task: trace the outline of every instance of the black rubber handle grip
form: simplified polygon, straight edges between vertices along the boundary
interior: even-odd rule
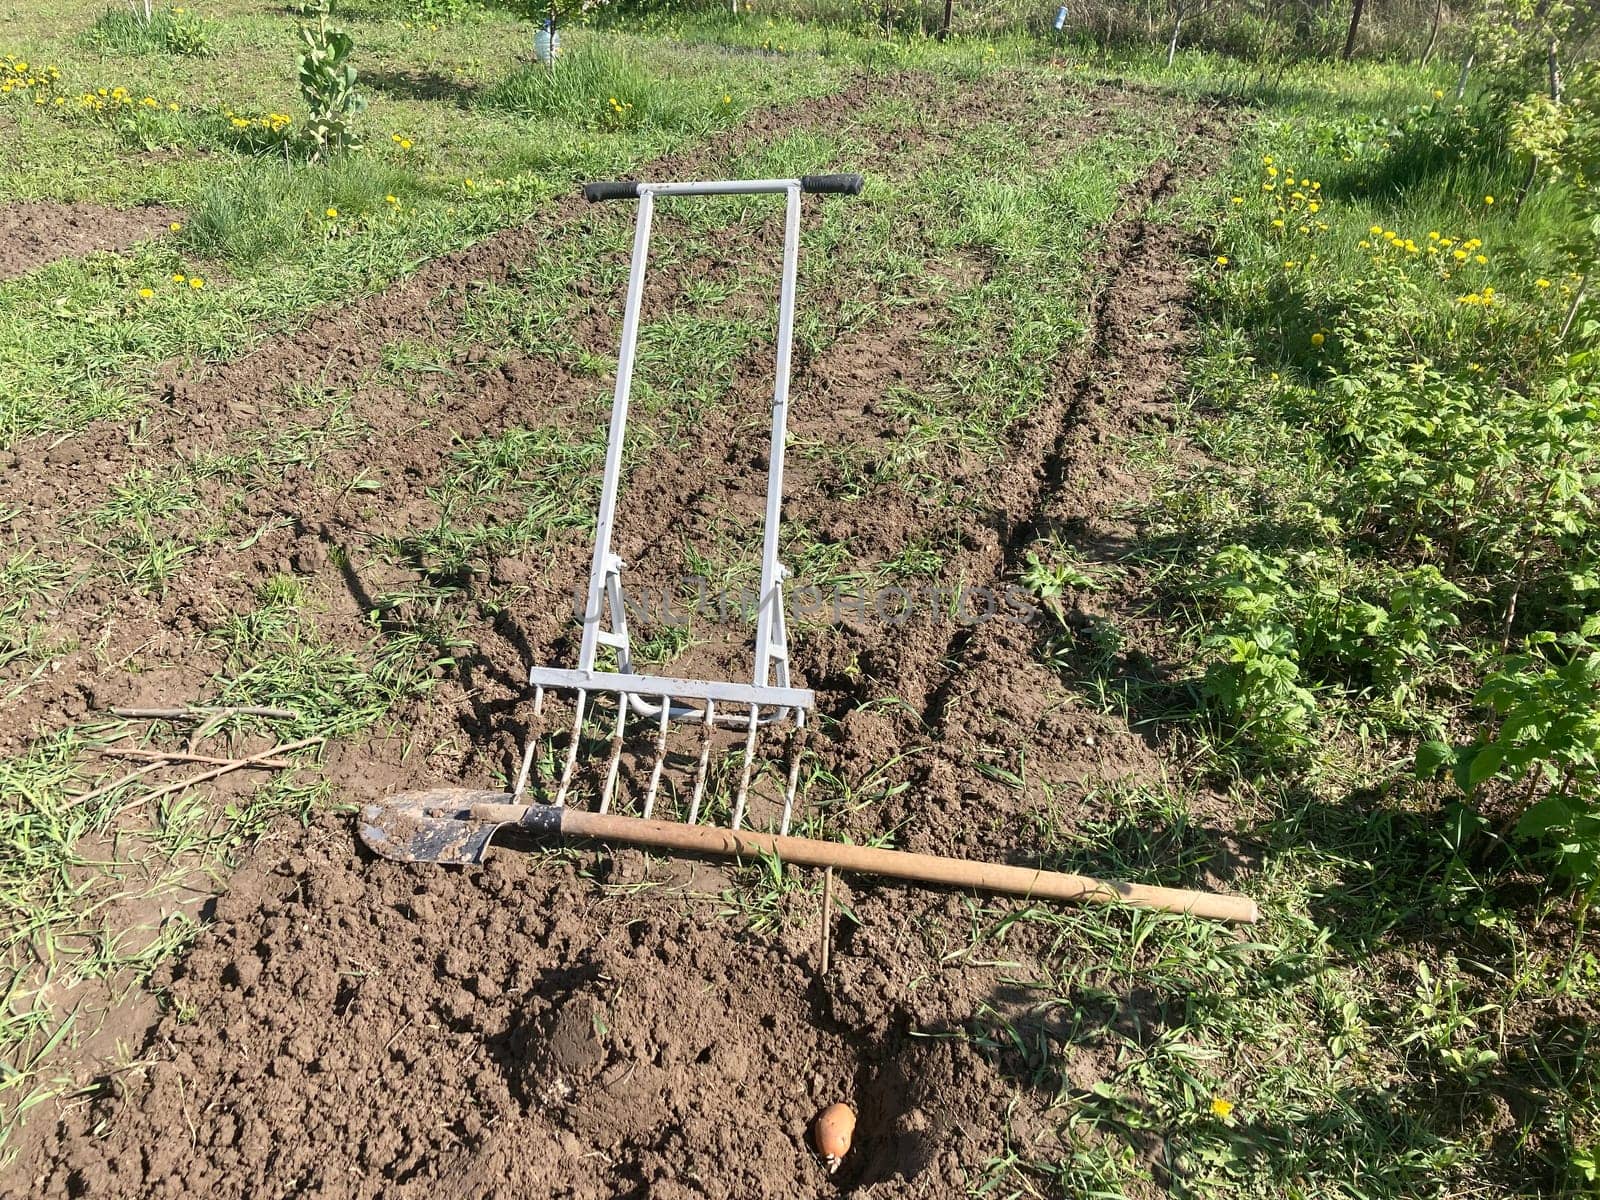
[[[586,200],[592,203],[601,201],[619,199],[637,199],[639,195],[639,184],[634,181],[602,181],[584,184],[583,193]]]
[[[850,195],[857,195],[863,190],[864,178],[859,174],[826,174],[801,177],[800,181],[803,193],[832,193]]]

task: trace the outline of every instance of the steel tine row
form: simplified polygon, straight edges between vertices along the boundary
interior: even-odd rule
[[[563,806],[571,783],[576,764],[581,738],[587,695],[584,690],[579,689],[576,694],[575,712],[567,756],[559,782],[557,792],[553,802],[556,807]]]
[[[671,698],[663,695],[661,702],[658,729],[655,747],[654,759],[642,812],[643,817],[648,820],[651,816],[655,799],[664,767],[671,706]]]
[[[694,772],[687,824],[698,824],[706,798],[715,731],[720,721],[715,700],[708,699],[700,716],[700,745]],[[632,700],[628,693],[619,693],[615,722],[612,728],[598,812],[610,812],[618,794],[621,758]],[[762,706],[752,704],[745,726],[738,785],[729,826],[740,830],[746,815],[761,722]],[[672,697],[663,693],[656,716],[654,753],[642,808],[642,817],[651,819],[665,769],[669,731],[673,714]],[[590,698],[586,690],[577,690],[570,738],[552,804],[564,806],[573,785]],[[785,780],[779,832],[787,834],[792,823],[799,778],[804,713],[800,713],[785,742]],[[541,686],[535,690],[534,720],[521,762],[514,797],[520,798],[528,788],[537,751],[546,690]]]
[[[740,779],[735,806],[731,822],[731,829],[738,830],[742,824],[753,766],[755,748],[759,727],[760,706],[752,704],[743,754]]]
[[[625,730],[626,719],[629,708],[629,697],[627,693],[619,693],[616,723],[611,741],[604,784],[600,799],[599,812],[604,813],[609,811],[617,780]]]
[[[513,797],[513,802],[520,799],[526,790],[542,730],[542,718],[545,690],[542,686],[536,686],[532,720],[527,736]]]
[[[796,725],[789,731],[786,741],[787,775],[780,827],[780,834],[786,836],[789,832],[797,790],[801,756],[801,736],[803,728],[804,713],[800,711],[797,715]]]
[[[715,723],[715,701],[708,699],[704,713],[700,751],[694,781],[688,824],[697,824],[700,807],[704,793],[711,749],[711,736]]]

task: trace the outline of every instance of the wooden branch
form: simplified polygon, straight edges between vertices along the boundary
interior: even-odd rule
[[[72,798],[68,802],[68,806],[77,806],[98,798],[159,769],[166,764],[162,762],[156,762],[131,772],[114,781]]]
[[[253,716],[271,719],[293,720],[299,717],[298,711],[277,708],[250,706],[221,706],[188,705],[180,707],[114,707],[110,710],[115,716],[137,719],[169,719],[204,718],[218,716]]]
[[[280,745],[249,757],[230,761],[184,780],[165,785],[148,794],[130,802],[125,808],[141,803],[146,803],[173,792],[177,792],[243,768],[259,766],[269,759],[325,741],[324,736],[319,735],[286,745]]]
[[[69,806],[78,806],[105,795],[175,762],[192,762],[216,764],[212,770],[177,783],[166,785],[137,802],[154,798],[240,769],[262,767],[281,769],[292,767],[293,763],[279,756],[325,740],[321,735],[285,746],[276,746],[259,754],[237,759],[220,759],[197,755],[105,748],[102,753],[139,758],[151,756],[157,759],[115,780],[69,800]]]
[[[141,759],[149,761],[184,762],[211,765],[225,765],[240,761],[235,758],[223,758],[176,751],[149,750],[130,748],[106,747],[98,752],[107,756]],[[293,765],[290,761],[283,759],[267,759],[252,765],[272,769],[284,769]]]

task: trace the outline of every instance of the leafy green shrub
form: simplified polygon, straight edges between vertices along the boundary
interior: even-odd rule
[[[1237,543],[1220,549],[1193,585],[1207,602],[1215,631],[1206,643],[1217,654],[1207,666],[1203,690],[1222,716],[1276,753],[1300,747],[1319,707],[1309,683],[1335,685],[1342,694],[1382,703],[1387,720],[1406,724],[1406,710],[1436,673],[1460,622],[1457,609],[1468,597],[1432,566],[1396,567],[1385,562],[1354,559],[1329,548],[1271,555]]]
[[[102,51],[127,54],[139,54],[163,52],[190,57],[210,56],[214,49],[214,27],[197,13],[180,6],[158,11],[131,4],[126,8],[109,8],[100,15],[85,35],[89,44]]]
[[[1450,773],[1480,822],[1545,862],[1553,879],[1588,890],[1600,885],[1600,321],[1574,321],[1596,250],[1592,177],[1600,148],[1587,103],[1467,107],[1452,104],[1435,97],[1389,118],[1322,123],[1292,155],[1278,147],[1228,203],[1209,285],[1245,361],[1276,368],[1245,404],[1301,458],[1288,494],[1240,496],[1251,520],[1224,527],[1222,550],[1179,571],[1210,623],[1205,690],[1214,708],[1268,757],[1304,750],[1325,709],[1343,709],[1361,723],[1422,734],[1414,768],[1424,780]],[[1518,165],[1507,146],[1521,147],[1553,181],[1548,194],[1517,204]]]
[[[1475,741],[1456,748],[1438,740],[1425,743],[1418,752],[1417,771],[1425,778],[1448,766],[1460,790],[1472,796],[1496,779],[1519,789],[1516,833],[1542,847],[1557,875],[1585,887],[1600,880],[1600,640],[1600,615],[1588,617],[1581,630],[1559,635],[1545,631],[1528,637],[1522,653],[1505,657],[1486,677],[1475,699],[1492,714],[1489,722]]]
[[[319,0],[315,10],[316,21],[300,26],[299,35],[305,49],[298,61],[298,75],[302,96],[311,114],[301,134],[308,156],[314,159],[361,148],[362,143],[351,119],[365,108],[365,101],[356,90],[357,70],[348,62],[354,46],[353,38],[345,31],[329,25],[335,0]]]

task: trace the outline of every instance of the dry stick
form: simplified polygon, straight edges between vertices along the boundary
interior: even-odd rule
[[[156,761],[185,762],[212,765],[226,765],[236,763],[238,758],[224,758],[174,751],[149,750],[130,748],[105,747],[98,752],[104,755]],[[252,765],[272,769],[283,769],[294,765],[287,760],[279,759],[268,759]]]
[[[141,719],[179,719],[199,717],[230,716],[253,716],[265,718],[289,720],[297,719],[299,715],[296,711],[276,708],[252,706],[216,706],[190,705],[181,707],[112,707],[111,712],[118,717]]]
[[[1558,337],[1558,341],[1564,341],[1569,333],[1577,315],[1579,309],[1585,299],[1590,273],[1586,271],[1581,280]]]
[[[71,798],[68,802],[68,807],[79,805],[100,797],[165,766],[166,762],[156,762],[129,773],[111,783],[96,788],[79,796]]]
[[[275,746],[268,750],[250,757],[231,761],[186,779],[165,785],[129,804],[125,808],[137,803],[146,803],[173,792],[180,791],[242,768],[259,765],[268,759],[323,742],[326,737],[319,735],[290,744]]]

